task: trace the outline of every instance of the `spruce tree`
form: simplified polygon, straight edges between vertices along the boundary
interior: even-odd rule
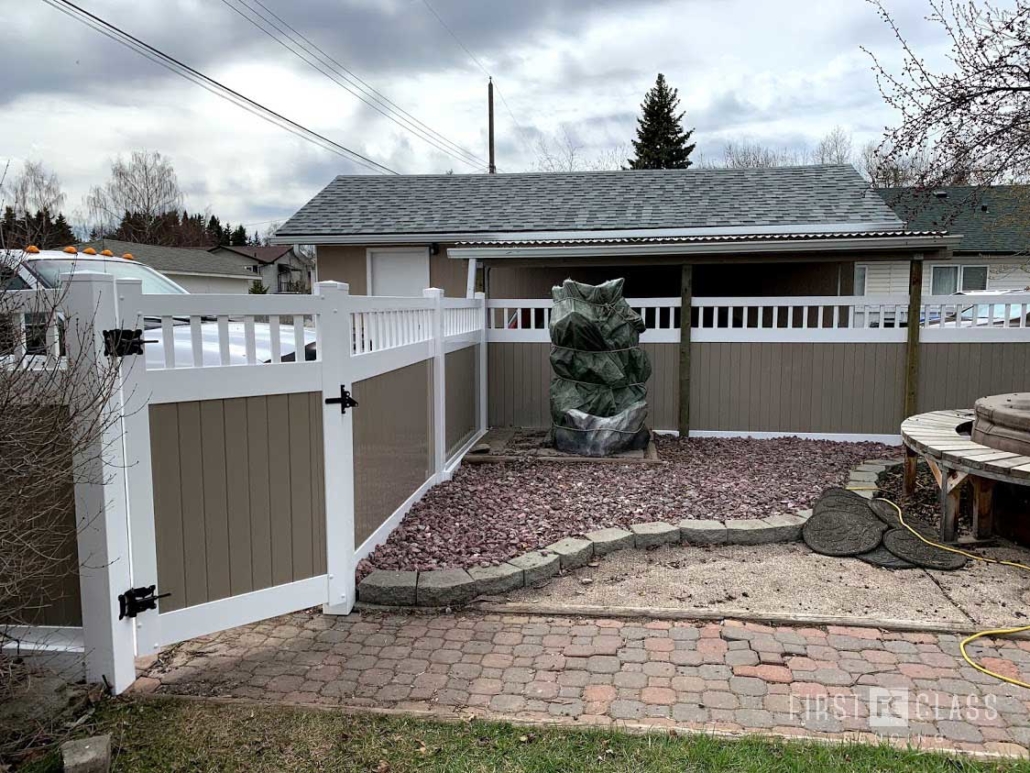
[[[637,129],[637,139],[632,142],[637,157],[628,160],[630,169],[686,169],[692,164],[688,157],[695,147],[695,143],[688,143],[694,129],[684,131],[682,127],[683,112],[676,113],[679,101],[677,89],[669,87],[663,74],[659,73],[654,86],[645,94]]]

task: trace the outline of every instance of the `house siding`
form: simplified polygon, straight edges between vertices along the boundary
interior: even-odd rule
[[[988,290],[1022,291],[1030,287],[1030,261],[1019,262],[1010,257],[999,259],[989,259],[976,256],[968,256],[956,255],[952,260],[944,262],[940,261],[927,261],[924,268],[923,295],[929,295],[931,291],[932,267],[940,265],[988,266]],[[856,260],[856,265],[865,265],[867,269],[866,295],[907,295],[908,289],[909,263],[905,262],[864,263]]]

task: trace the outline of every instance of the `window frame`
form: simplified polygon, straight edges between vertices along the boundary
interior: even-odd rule
[[[929,291],[929,295],[942,295],[934,292],[934,275],[939,269],[950,270],[955,270],[955,290],[943,294],[950,295],[968,292],[982,292],[990,289],[990,266],[984,263],[976,264],[946,264],[932,264],[931,269]],[[972,269],[983,270],[985,273],[984,287],[979,290],[968,290],[964,288],[966,269]]]
[[[858,296],[866,296],[868,293],[868,272],[869,268],[868,264],[861,264],[855,263],[855,272],[853,280],[853,295]],[[860,290],[858,281],[859,271],[862,271],[862,283]]]

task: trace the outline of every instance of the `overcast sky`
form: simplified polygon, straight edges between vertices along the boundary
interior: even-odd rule
[[[535,169],[539,139],[566,129],[589,157],[630,142],[641,98],[660,70],[679,91],[686,122],[704,156],[718,156],[726,140],[744,137],[782,148],[812,144],[837,124],[853,132],[856,147],[877,137],[893,116],[882,103],[863,45],[897,65],[899,48],[871,5],[859,0],[430,0],[432,6],[495,79],[508,105],[497,99],[497,164],[503,172]],[[159,151],[172,159],[191,210],[206,210],[256,231],[292,213],[337,174],[363,171],[348,161],[270,125],[108,40],[38,0],[0,0],[5,40],[0,90],[4,119],[0,124],[0,161],[42,160],[60,175],[73,213],[91,184],[104,181],[113,156],[140,148]],[[82,7],[288,117],[403,174],[477,170],[438,151],[364,105],[239,16],[230,6],[243,0],[77,0]],[[420,0],[261,0],[267,6],[338,61],[429,126],[480,157],[486,156],[486,76]],[[887,0],[888,6],[920,52],[939,62],[944,52],[939,31],[925,21],[923,0]]]

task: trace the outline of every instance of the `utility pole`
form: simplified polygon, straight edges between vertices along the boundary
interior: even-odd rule
[[[489,161],[488,174],[496,174],[494,131],[494,110],[493,91],[492,76],[488,80],[488,123]]]

